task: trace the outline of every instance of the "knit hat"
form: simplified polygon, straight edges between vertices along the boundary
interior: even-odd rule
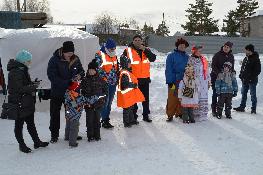
[[[62,47],[63,53],[71,52],[74,52],[75,51],[73,42],[71,41],[67,41],[63,43],[63,49]]]
[[[200,45],[196,45],[192,47],[191,52],[194,54],[198,49],[202,49],[204,47]]]
[[[181,44],[185,44],[186,47],[189,47],[189,43],[184,39],[182,38],[181,38],[177,39],[177,41],[175,43],[176,48],[179,48],[177,47]]]
[[[98,63],[97,65],[96,59],[93,59],[88,65],[88,69],[92,69],[96,70],[98,67]]]
[[[228,62],[225,62],[223,65],[223,67],[227,67],[232,68],[232,63]]]
[[[246,46],[245,49],[249,51],[254,52],[254,45],[250,44]]]
[[[139,39],[143,40],[141,35],[138,35],[138,34],[134,36],[133,39],[134,40],[136,38],[141,38]]]
[[[68,90],[72,90],[75,91],[80,87],[80,83],[75,81],[71,82],[70,83],[70,84],[68,88]]]
[[[116,48],[116,42],[111,38],[109,38],[106,42],[105,47],[108,49]]]
[[[230,47],[231,49],[233,45],[233,43],[229,41],[228,41],[224,44],[225,47],[225,45]]]
[[[28,61],[31,61],[32,59],[32,54],[26,50],[22,50],[18,52],[16,56],[16,61],[21,62],[19,63],[24,63]]]
[[[123,55],[120,57],[120,65],[122,69],[128,69],[128,64],[131,63],[131,60],[127,57]]]

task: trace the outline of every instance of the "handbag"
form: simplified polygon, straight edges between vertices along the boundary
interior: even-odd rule
[[[4,101],[4,102],[2,106],[1,118],[3,119],[16,120],[19,118],[20,106],[20,104],[9,103],[5,103],[6,97],[6,95]]]

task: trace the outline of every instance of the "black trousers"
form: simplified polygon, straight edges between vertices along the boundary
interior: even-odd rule
[[[86,113],[86,121],[87,133],[87,137],[101,138],[100,137],[100,129],[101,125],[100,120],[100,114],[99,110],[94,109],[90,108],[91,109],[85,109]]]
[[[16,120],[15,121],[15,126],[14,130],[15,136],[19,144],[25,144],[23,137],[23,129],[24,121],[27,125],[27,129],[34,143],[38,143],[40,140],[38,136],[38,134],[35,126],[34,119],[34,114],[33,114],[29,116],[24,118],[20,118]]]
[[[227,116],[231,116],[232,102],[232,94],[228,93],[224,93],[226,94],[221,94],[218,101],[217,107],[217,111],[218,115],[222,115],[223,107],[224,109],[224,103],[225,105],[225,115]]]
[[[218,99],[215,86],[215,81],[211,81],[212,85],[212,91],[213,89],[212,98],[212,105],[211,103],[212,108],[216,109],[214,108],[216,108]]]
[[[134,116],[133,112],[134,104],[133,106],[126,108],[123,109],[123,123],[126,124],[132,124],[134,121]]]
[[[64,102],[64,97],[51,97],[50,104],[50,124],[49,128],[51,133],[51,137],[53,138],[57,138],[59,137],[60,121],[60,113],[61,107]]]
[[[149,113],[150,115],[149,102],[149,84],[151,83],[147,82],[146,83],[140,84],[138,84],[138,87],[143,94],[145,98],[145,100],[143,103],[142,101],[143,111],[142,115],[144,116],[148,116]],[[135,120],[137,120],[138,115],[137,114],[138,108],[137,104],[135,104],[133,110]]]

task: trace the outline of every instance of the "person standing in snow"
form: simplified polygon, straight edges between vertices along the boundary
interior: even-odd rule
[[[246,56],[242,62],[241,70],[239,76],[242,82],[242,88],[241,92],[242,94],[242,98],[240,106],[233,109],[239,112],[244,112],[245,110],[247,98],[247,94],[248,90],[250,90],[252,105],[251,110],[251,114],[256,114],[257,100],[256,92],[256,88],[258,81],[258,77],[261,72],[261,61],[260,61],[258,53],[254,50],[254,45],[250,44],[245,47],[245,50]]]
[[[213,89],[212,100],[211,108],[212,110],[212,114],[215,118],[217,115],[216,109],[217,103],[217,95],[215,86],[215,82],[219,73],[220,73],[223,68],[223,64],[226,62],[230,62],[232,65],[232,71],[234,71],[234,57],[231,50],[233,46],[233,43],[229,41],[227,41],[221,48],[221,50],[214,55],[212,59],[212,70],[210,76],[211,74],[212,91]]]
[[[104,106],[108,93],[108,86],[106,82],[107,81],[102,80],[100,76],[98,74],[98,64],[97,64],[95,59],[94,59],[89,63],[88,68],[88,70],[85,77],[83,79],[81,83],[81,90],[82,94],[86,99],[85,112],[86,110],[86,121],[87,133],[88,141],[97,141],[101,140],[100,131],[101,124],[100,121],[101,114],[101,110]]]
[[[182,111],[180,102],[178,98],[178,89],[180,81],[183,79],[185,68],[187,64],[189,56],[188,55],[185,51],[185,50],[189,45],[189,44],[185,39],[181,38],[178,38],[175,44],[176,48],[176,49],[167,56],[166,63],[165,78],[166,76],[166,84],[168,84],[168,96],[166,108],[167,120],[165,121],[170,122],[173,120],[173,116],[180,117],[182,116]]]
[[[195,123],[194,115],[193,114],[193,110],[194,108],[198,108],[198,103],[199,103],[197,82],[195,78],[194,69],[193,65],[188,64],[185,69],[183,80],[181,80],[179,85],[178,92],[178,97],[182,107],[183,115],[182,114],[183,123]]]
[[[119,67],[117,58],[116,53],[116,43],[113,39],[109,38],[104,45],[102,45],[101,49],[95,54],[95,58],[97,61],[99,67],[98,69],[98,73],[101,78],[106,81],[108,89],[108,91],[105,104],[101,111],[102,125],[103,128],[109,129],[114,127],[110,122],[110,115],[112,102],[114,98],[116,92],[117,80],[118,82]]]
[[[79,120],[81,116],[84,106],[86,102],[85,98],[80,92],[80,83],[76,81],[75,82],[71,82],[65,94],[65,103],[64,101],[65,107],[65,114],[66,122],[65,131],[65,135],[64,139],[65,141],[69,141],[69,146],[72,147],[77,147],[78,145],[77,140],[79,129]]]
[[[208,111],[208,89],[209,89],[211,85],[211,81],[209,72],[208,63],[207,59],[201,54],[203,46],[193,46],[191,52],[193,53],[192,54],[188,61],[188,64],[190,64],[194,66],[195,78],[198,84],[197,83],[198,91],[198,97],[199,101],[198,105],[198,109],[194,109],[193,113],[196,121],[203,121],[208,119],[208,115],[207,117]]]
[[[131,73],[131,60],[125,56],[122,55],[120,59],[121,70],[120,75],[118,87],[117,96],[117,106],[123,108],[123,119],[124,127],[128,127],[129,128],[133,126],[131,125],[136,125],[140,123],[136,120],[135,120],[133,111],[134,105],[135,104],[139,102],[143,102],[145,99],[142,93],[138,88],[138,81],[136,77]]]
[[[235,71],[231,71],[232,69],[232,64],[229,62],[225,62],[223,66],[223,69],[221,73],[219,73],[216,81],[215,84],[216,91],[219,98],[217,106],[217,118],[220,119],[222,118],[222,112],[225,104],[225,112],[226,118],[231,119],[232,119],[231,115],[232,103],[232,98],[237,96],[238,88]]]
[[[150,112],[149,103],[149,85],[151,81],[150,78],[150,62],[154,62],[156,59],[156,55],[152,53],[150,49],[146,47],[143,43],[142,37],[139,35],[135,35],[133,38],[133,42],[124,50],[123,55],[127,57],[131,60],[132,71],[131,71],[134,76],[138,79],[138,87],[143,94],[146,100],[142,102],[143,110],[143,114],[142,112],[143,117],[143,121],[148,122],[152,122],[152,121],[149,117]],[[137,121],[138,116],[137,113],[138,108],[137,103],[136,103],[133,110],[135,120]]]
[[[59,137],[60,121],[60,113],[61,107],[64,102],[64,97],[66,90],[72,81],[79,81],[85,74],[82,65],[78,56],[74,54],[75,49],[72,41],[63,42],[63,47],[56,50],[53,55],[50,59],[48,65],[47,71],[47,75],[51,83],[51,89],[50,112],[50,124],[49,128],[51,133],[51,143],[56,143]],[[78,140],[82,139],[79,135]]]
[[[25,153],[29,153],[32,151],[25,143],[23,137],[23,126],[25,122],[27,125],[27,129],[34,143],[34,148],[36,149],[40,147],[44,147],[48,146],[49,142],[43,142],[39,139],[34,120],[35,105],[36,99],[36,89],[39,85],[39,82],[32,82],[29,74],[28,70],[31,64],[32,54],[25,50],[20,50],[16,56],[16,60],[12,59],[8,62],[7,69],[9,71],[8,76],[8,102],[15,104],[20,104],[19,112],[19,116],[15,121],[15,128],[14,130],[16,139],[19,144],[19,150]]]

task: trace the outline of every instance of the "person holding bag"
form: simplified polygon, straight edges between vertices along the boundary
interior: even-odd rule
[[[48,146],[49,142],[43,142],[39,139],[37,131],[35,125],[34,121],[35,103],[36,99],[35,95],[36,93],[36,89],[40,82],[32,82],[28,70],[31,63],[32,57],[31,53],[25,50],[20,50],[16,56],[16,60],[12,59],[8,62],[7,69],[9,71],[8,76],[8,103],[14,104],[18,104],[19,109],[18,116],[15,122],[15,128],[14,130],[16,139],[19,144],[19,150],[25,153],[29,153],[32,151],[25,143],[23,137],[23,126],[25,121],[27,124],[27,129],[34,143],[34,148],[36,149],[40,147],[44,147]]]

